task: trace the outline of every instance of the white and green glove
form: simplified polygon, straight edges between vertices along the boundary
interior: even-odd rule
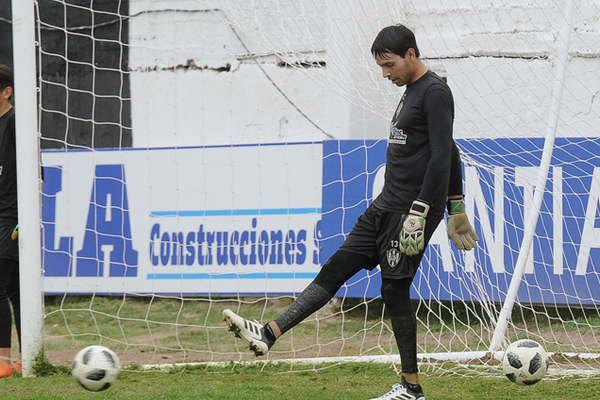
[[[408,215],[404,221],[400,234],[399,241],[399,250],[406,255],[412,256],[420,253],[424,249],[425,233],[426,217],[430,207],[428,204],[418,200],[414,200]]]
[[[12,232],[11,235],[11,239],[13,240],[17,240],[19,235],[19,226],[18,223]]]
[[[465,212],[465,206],[463,198],[448,200],[448,215],[449,213],[447,228],[448,237],[454,244],[457,249],[469,251],[473,249],[479,239],[472,227]]]

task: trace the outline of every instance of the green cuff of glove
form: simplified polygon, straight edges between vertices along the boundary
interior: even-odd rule
[[[457,199],[453,200],[449,200],[447,203],[447,208],[449,215],[454,215],[458,214],[465,213],[465,204],[463,199]]]

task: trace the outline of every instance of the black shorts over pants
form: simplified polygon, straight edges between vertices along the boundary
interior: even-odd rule
[[[11,235],[17,223],[4,223],[0,222],[0,259],[8,259],[14,261],[18,261],[19,255],[18,240],[12,240]]]
[[[399,251],[399,236],[406,214],[387,211],[378,208],[372,204],[361,216],[339,250],[367,256],[370,262],[363,267],[370,270],[380,265],[382,277],[388,279],[396,279],[413,278],[420,264],[424,251],[414,256],[409,256]],[[430,215],[426,218],[425,233],[425,249],[443,216]]]

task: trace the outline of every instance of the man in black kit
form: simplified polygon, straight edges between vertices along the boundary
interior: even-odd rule
[[[20,363],[10,363],[12,321],[10,305],[11,303],[15,319],[15,323],[20,339],[20,314],[18,252],[18,235],[16,161],[15,126],[14,110],[10,101],[13,95],[13,83],[12,72],[7,66],[0,64],[0,378],[11,376],[15,370],[20,371]]]
[[[223,312],[225,321],[234,334],[248,342],[256,355],[265,354],[279,337],[327,303],[344,283],[362,268],[372,269],[380,264],[382,281],[381,294],[389,315],[401,359],[402,379],[390,391],[377,399],[425,399],[419,382],[417,360],[417,320],[410,299],[409,290],[426,246],[448,207],[448,235],[458,249],[471,250],[478,239],[465,214],[462,192],[462,173],[460,155],[452,137],[454,114],[454,105],[451,91],[446,83],[421,62],[414,34],[406,26],[396,25],[384,28],[374,40],[371,51],[385,78],[398,86],[406,86],[406,90],[399,103],[391,122],[388,145],[384,188],[382,192],[359,218],[352,231],[338,250],[323,266],[318,275],[280,317],[263,325],[244,318],[229,310]]]

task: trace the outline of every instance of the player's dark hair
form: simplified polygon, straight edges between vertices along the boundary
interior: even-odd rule
[[[11,69],[7,66],[3,64],[0,64],[0,90],[2,90],[9,86],[14,88],[13,75]]]
[[[380,56],[384,53],[393,53],[398,55],[404,57],[409,48],[413,48],[417,58],[420,54],[414,34],[409,28],[401,24],[396,25],[390,26],[384,28],[379,32],[374,41],[371,48],[371,52],[374,57]]]

